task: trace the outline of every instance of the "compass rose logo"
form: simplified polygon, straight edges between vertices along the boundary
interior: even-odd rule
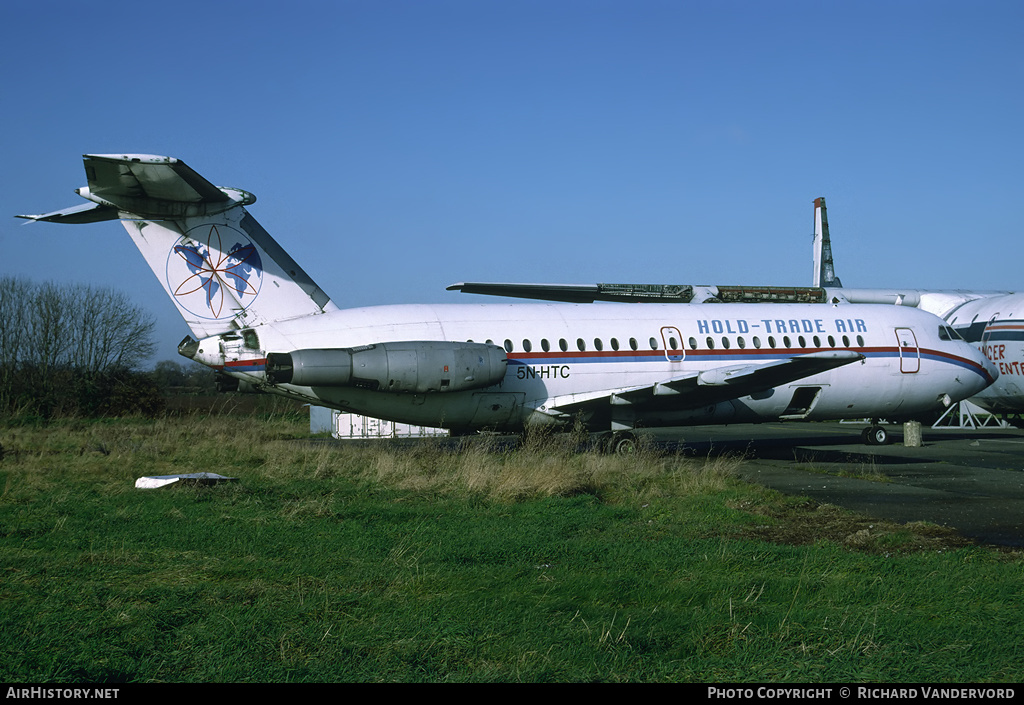
[[[226,225],[200,225],[179,239],[171,249],[167,263],[167,280],[169,288],[177,303],[192,314],[202,318],[233,317],[250,305],[259,293],[263,274],[261,258],[255,246],[247,236]]]

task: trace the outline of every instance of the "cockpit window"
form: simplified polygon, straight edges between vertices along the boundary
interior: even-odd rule
[[[939,336],[940,340],[951,340],[955,341],[959,340],[962,341],[963,339],[956,331],[956,330],[949,326],[941,325],[939,328]]]

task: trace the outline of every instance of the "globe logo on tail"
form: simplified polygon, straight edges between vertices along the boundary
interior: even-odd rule
[[[169,253],[167,264],[167,280],[169,289],[179,306],[196,316],[207,319],[231,318],[247,308],[259,294],[263,273],[262,263],[258,250],[246,235],[225,224],[199,226],[190,230],[174,244]]]

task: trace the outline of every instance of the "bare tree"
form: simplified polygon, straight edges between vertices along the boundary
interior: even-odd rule
[[[55,400],[69,395],[67,379],[94,380],[99,376],[131,371],[145,361],[154,351],[152,317],[133,304],[125,294],[110,288],[82,285],[34,284],[22,278],[4,277],[0,279],[0,403],[8,408],[15,396]]]
[[[72,367],[102,372],[114,369],[133,369],[151,355],[154,349],[152,338],[153,320],[130,302],[124,293],[107,288],[97,290],[79,284],[68,292],[70,299],[76,302],[77,308],[67,325],[68,361]]]
[[[0,278],[0,402],[6,408],[16,374],[29,352],[26,340],[27,328],[26,320],[32,294],[32,285],[25,279],[10,277]]]

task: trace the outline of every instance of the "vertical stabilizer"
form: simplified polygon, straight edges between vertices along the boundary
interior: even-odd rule
[[[824,196],[814,200],[814,229],[813,252],[813,287],[842,287],[841,281],[835,274],[828,227],[825,200]]]
[[[148,155],[85,155],[85,166],[88,185],[76,192],[93,203],[43,215],[20,217],[53,222],[77,223],[119,219],[195,335],[202,338],[232,329],[247,328],[326,312],[336,308],[327,296],[245,209],[256,198],[243,190],[216,187],[178,159]]]

